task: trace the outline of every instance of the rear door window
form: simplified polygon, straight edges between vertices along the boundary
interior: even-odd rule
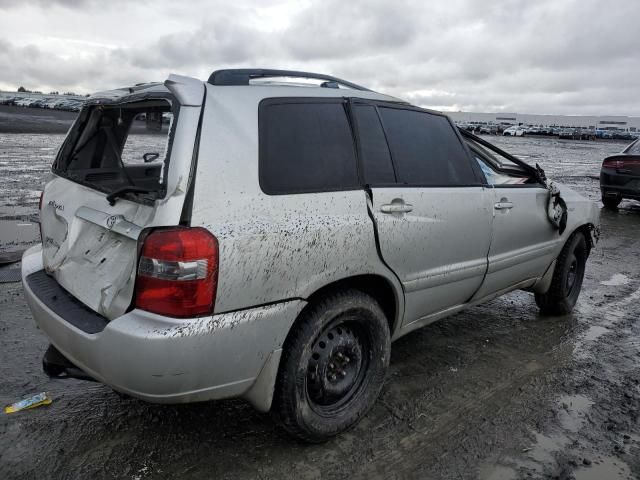
[[[417,186],[454,186],[475,185],[479,183],[476,177],[468,155],[451,124],[445,116],[416,110],[381,107],[379,108],[394,164],[398,183]]]
[[[344,105],[341,99],[331,100],[294,99],[290,100],[271,99],[261,102],[259,114],[259,131],[260,153],[259,166],[261,187],[266,194],[280,194],[331,191],[354,189],[358,187],[358,180],[354,141]]]
[[[357,127],[360,151],[360,155],[364,179],[364,184],[375,185],[394,184],[396,179],[389,149],[382,126],[375,107],[371,105],[360,105],[356,104],[353,108],[353,113]]]

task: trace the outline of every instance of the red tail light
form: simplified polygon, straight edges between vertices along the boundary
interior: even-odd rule
[[[136,283],[135,307],[162,315],[181,318],[207,315],[213,312],[217,288],[218,266],[219,260],[217,238],[204,228],[178,228],[152,231],[144,241],[139,262]]]
[[[612,158],[608,158],[603,161],[603,167],[611,168],[616,169],[620,169],[624,168],[625,162],[625,160],[620,158],[621,157],[616,157]]]

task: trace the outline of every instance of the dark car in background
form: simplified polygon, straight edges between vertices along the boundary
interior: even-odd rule
[[[640,200],[640,139],[637,139],[625,148],[621,153],[605,158],[602,165],[600,177],[600,184],[603,204],[608,208],[615,209],[623,199],[633,199]]]

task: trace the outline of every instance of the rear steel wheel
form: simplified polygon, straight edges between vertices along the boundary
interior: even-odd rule
[[[302,313],[294,325],[284,345],[274,396],[273,412],[286,430],[295,437],[308,442],[319,442],[324,441],[354,426],[374,404],[382,386],[390,355],[390,336],[388,322],[377,301],[365,293],[355,290],[347,290],[326,295],[309,305]]]
[[[307,393],[310,405],[316,412],[322,415],[331,415],[339,412],[341,407],[348,403],[357,392],[361,385],[368,366],[370,353],[370,344],[368,336],[360,327],[357,322],[346,319],[337,319],[334,325],[327,327],[314,343],[307,367]]]

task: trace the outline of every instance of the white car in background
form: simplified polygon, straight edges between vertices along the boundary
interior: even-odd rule
[[[508,128],[503,131],[503,136],[524,136],[526,132],[526,128],[522,126],[513,126]]]

